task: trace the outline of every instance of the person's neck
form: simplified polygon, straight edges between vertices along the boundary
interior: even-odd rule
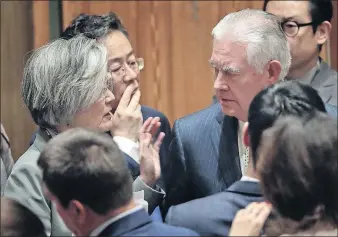
[[[107,214],[103,215],[93,214],[93,217],[90,223],[87,224],[86,227],[81,230],[80,236],[88,236],[97,228],[104,223],[110,219],[111,219],[122,213],[132,209],[136,207],[136,205],[134,201],[132,199],[129,203],[122,207],[114,210],[109,211]]]
[[[251,149],[249,152],[249,161],[248,166],[244,175],[251,178],[258,179],[259,179],[257,173],[256,173],[254,168],[251,154]]]
[[[306,63],[301,66],[302,67],[294,68],[290,68],[289,72],[287,76],[287,78],[292,79],[296,79],[301,78],[313,68],[315,67],[318,61],[318,57],[320,56],[317,56],[310,60]]]

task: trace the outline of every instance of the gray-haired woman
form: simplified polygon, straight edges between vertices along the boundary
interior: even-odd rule
[[[152,174],[153,179],[158,179],[160,174],[159,170],[159,147],[165,134],[160,134],[154,144],[149,137],[155,134],[160,125],[159,118],[149,118],[142,127],[142,119],[139,102],[140,92],[133,83],[128,86],[114,115],[111,113],[113,102],[115,98],[112,92],[112,81],[107,70],[107,55],[106,48],[95,40],[80,36],[68,40],[59,39],[34,51],[25,66],[22,87],[22,93],[23,99],[39,129],[33,144],[19,159],[15,165],[6,185],[4,196],[14,199],[29,209],[40,218],[44,225],[48,236],[70,236],[70,232],[65,226],[50,201],[45,198],[41,182],[42,178],[41,171],[37,165],[37,159],[49,139],[61,132],[74,127],[81,127],[93,129],[102,132],[110,132],[128,138],[128,133],[134,132],[140,132],[140,166],[146,166],[145,171]],[[152,193],[150,201],[161,200],[153,196],[164,194],[152,189],[137,178],[134,182],[134,191],[144,190]],[[128,119],[122,121],[123,116]]]

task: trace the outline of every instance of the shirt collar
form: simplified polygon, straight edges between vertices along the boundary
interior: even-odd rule
[[[243,175],[245,176],[242,176],[241,181],[246,181],[255,182],[259,182],[259,180],[258,179],[247,176]]]
[[[110,225],[115,222],[125,217],[142,209],[143,207],[139,205],[135,207],[119,214],[118,215],[111,218],[104,222],[92,231],[90,235],[88,236],[97,236],[103,231]]]
[[[301,83],[308,85],[310,85],[315,77],[315,76],[320,68],[320,60],[318,60],[315,66],[309,71],[304,75],[302,77],[298,78],[287,77],[286,79],[289,80],[296,80]]]

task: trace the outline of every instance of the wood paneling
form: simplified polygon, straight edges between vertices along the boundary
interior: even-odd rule
[[[333,1],[333,18],[331,22],[332,26],[331,38],[330,42],[330,46],[329,51],[330,49],[331,63],[331,67],[336,70],[338,69],[338,63],[337,54],[338,50],[337,46],[338,38],[338,31],[337,33],[338,25],[338,1]]]
[[[40,47],[49,42],[50,38],[50,34],[49,29],[50,26],[49,21],[49,2],[47,1],[34,1],[33,3],[32,1],[33,13],[33,26],[34,44],[34,48],[36,48]]]
[[[32,2],[28,1],[1,1],[1,120],[8,134],[11,143],[11,147],[14,159],[17,159],[28,147],[30,138],[33,132],[36,128],[21,98],[20,91],[20,87],[25,58],[26,54],[33,49],[33,36],[32,13]]]

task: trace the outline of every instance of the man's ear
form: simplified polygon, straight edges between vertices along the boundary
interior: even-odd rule
[[[326,43],[330,36],[331,30],[332,27],[330,22],[326,21],[325,21],[321,23],[317,28],[315,35],[317,42],[318,45],[322,45]]]
[[[273,60],[269,62],[267,66],[268,67],[267,69],[269,74],[268,83],[271,84],[275,84],[279,79],[280,74],[282,69],[282,66],[280,62],[276,60]]]
[[[68,208],[73,218],[76,218],[77,222],[82,224],[86,221],[87,213],[86,207],[80,202],[76,200],[71,200],[69,203]]]
[[[244,124],[242,133],[243,133],[242,135],[243,143],[246,147],[250,147],[250,140],[248,130],[249,123],[248,122],[244,122],[246,123]]]

